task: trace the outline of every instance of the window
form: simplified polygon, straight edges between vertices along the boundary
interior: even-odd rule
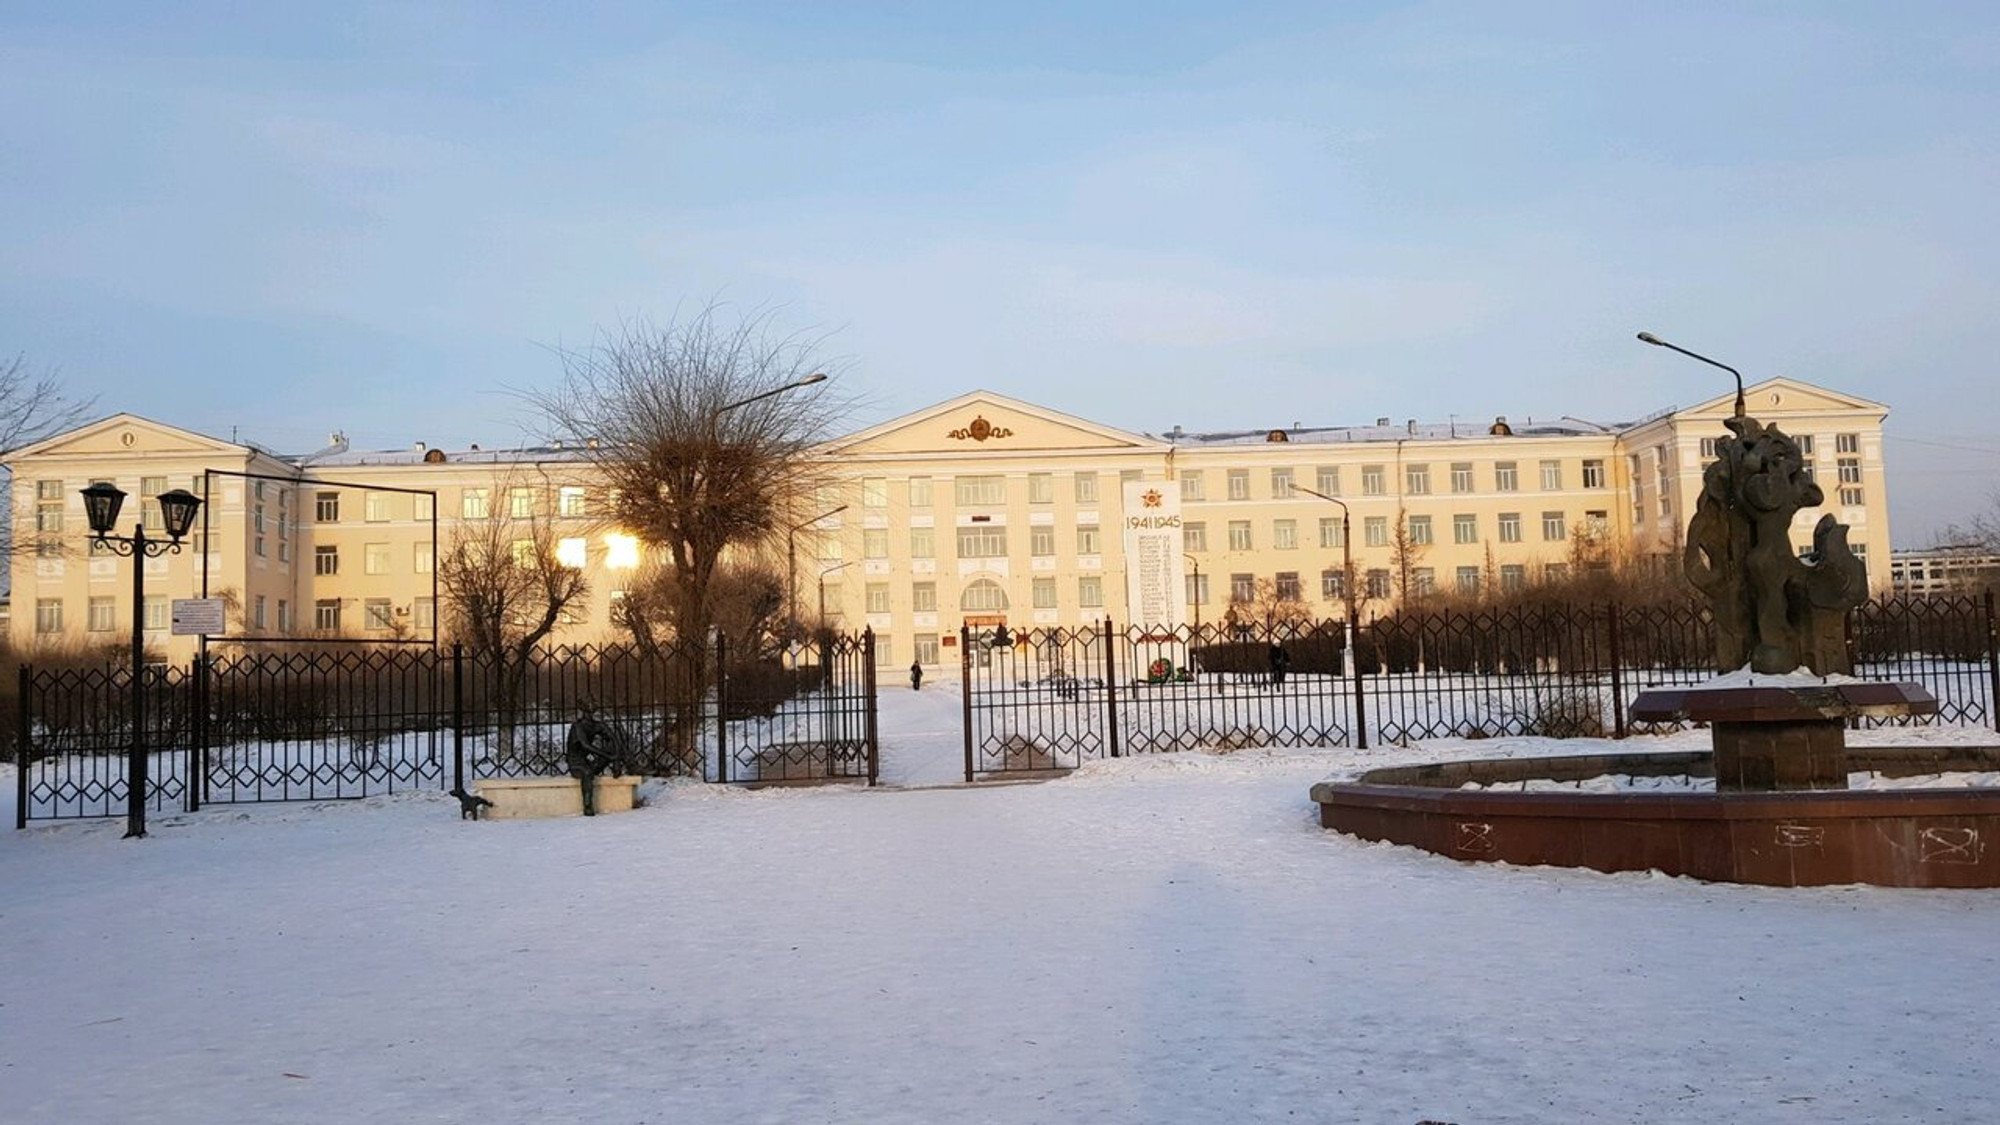
[[[1860,461],[1858,457],[1839,457],[1837,461],[1838,481],[1842,485],[1859,484],[1863,481]]]
[[[435,494],[427,492],[413,496],[413,514],[415,519],[421,521],[428,521],[433,519],[435,515]]]
[[[1057,595],[1055,578],[1039,577],[1032,581],[1032,604],[1035,609],[1053,609],[1057,607]]]
[[[513,487],[508,490],[508,515],[514,519],[530,519],[535,515],[536,509],[535,491],[528,487]]]
[[[976,506],[992,506],[1005,504],[1005,480],[1003,476],[987,475],[983,476],[961,476],[954,478],[954,500],[959,507]]]
[[[390,573],[391,569],[390,553],[391,545],[387,543],[369,543],[364,545],[364,573],[371,575],[384,575]]]
[[[1411,545],[1426,546],[1434,542],[1432,520],[1429,515],[1409,517],[1407,521],[1408,540]]]
[[[1006,528],[1002,526],[982,525],[957,528],[957,555],[961,558],[1003,558],[1007,555],[1006,540]]]
[[[1605,470],[1605,463],[1602,459],[1583,460],[1582,467],[1582,479],[1583,487],[1587,489],[1599,489],[1607,487],[1607,480]]]
[[[1252,549],[1252,535],[1250,522],[1246,520],[1231,520],[1228,525],[1229,549],[1235,551],[1244,551]]]
[[[391,496],[387,492],[369,491],[364,494],[364,521],[369,522],[388,522],[391,518]]]
[[[1560,490],[1563,486],[1562,463],[1558,460],[1542,460],[1540,464],[1540,486],[1543,491],[1553,491]]]
[[[1521,518],[1519,512],[1502,512],[1498,518],[1498,536],[1500,541],[1504,543],[1513,543],[1520,542],[1522,537],[1521,526]]]
[[[1029,503],[1034,504],[1045,504],[1054,502],[1053,473],[1030,473],[1028,477]]]
[[[1836,435],[1836,452],[1842,454],[1858,454],[1860,451],[1859,447],[1858,434],[1847,433]]]
[[[1583,528],[1587,534],[1596,537],[1601,537],[1609,533],[1608,510],[1587,510],[1584,514]]]
[[[588,556],[587,538],[579,537],[565,537],[557,540],[554,556],[558,565],[573,570],[580,570],[586,568]]]
[[[36,599],[36,633],[41,634],[55,634],[63,631],[63,602],[59,599]]]
[[[1080,525],[1077,529],[1077,555],[1101,555],[1100,527],[1096,525]]]
[[[1422,495],[1430,493],[1430,481],[1429,466],[1425,464],[1414,464],[1405,466],[1405,489],[1408,494]]]
[[[108,632],[116,628],[115,599],[107,596],[93,596],[89,598],[87,624],[88,630],[94,632]]]
[[[1184,500],[1193,501],[1205,501],[1205,472],[1198,470],[1190,470],[1181,472],[1179,477]]]
[[[877,633],[874,637],[873,653],[875,661],[874,666],[878,671],[896,667],[896,660],[893,654],[893,647],[889,633]]]
[[[930,508],[933,504],[933,484],[930,476],[911,477],[908,482],[908,503],[911,508]]]
[[[338,599],[319,599],[314,602],[314,628],[323,631],[336,631],[340,628],[341,604]]]
[[[1814,435],[1798,435],[1795,439],[1801,454],[1808,457],[1814,454],[1815,450]]]
[[[1184,550],[1192,552],[1204,552],[1208,550],[1205,522],[1183,522],[1183,544]]]
[[[1209,604],[1209,575],[1187,575],[1187,601],[1192,605]]]
[[[967,585],[962,592],[960,606],[962,611],[978,612],[1003,611],[1008,608],[1008,601],[1002,588],[990,579],[979,579]]]
[[[1389,570],[1376,568],[1366,571],[1364,587],[1365,596],[1371,599],[1383,599],[1389,597],[1391,585]]]
[[[1458,514],[1453,516],[1453,528],[1454,544],[1470,544],[1478,542],[1477,516],[1473,514]]]
[[[1284,601],[1299,601],[1303,596],[1298,572],[1278,572],[1275,577],[1275,592],[1278,599]]]
[[[277,603],[277,629],[282,632],[289,632],[292,628],[292,620],[290,602],[285,599],[279,599]],[[425,609],[429,608],[430,599],[419,599],[420,608]]]
[[[1074,498],[1077,503],[1095,503],[1098,499],[1098,478],[1096,473],[1080,473],[1075,476],[1074,485]]]
[[[1456,493],[1471,493],[1474,487],[1473,465],[1468,462],[1452,463],[1450,470],[1451,478],[1451,492]]]
[[[63,522],[65,499],[63,482],[59,480],[42,480],[37,483],[36,527],[39,533],[60,533],[63,529]]]
[[[364,628],[373,631],[390,630],[393,625],[393,615],[390,600],[385,598],[371,598],[364,601]]]
[[[338,547],[331,545],[315,546],[314,574],[324,576],[337,575],[339,571]]]
[[[1480,569],[1475,566],[1458,566],[1455,573],[1456,588],[1459,593],[1471,595],[1478,593],[1480,585]]]
[[[339,521],[340,495],[337,491],[320,491],[315,494],[315,522],[330,523]]]
[[[1410,570],[1410,593],[1415,596],[1427,596],[1435,593],[1435,570],[1430,567],[1417,567]]]
[[[142,625],[145,632],[162,632],[168,630],[170,623],[170,611],[168,598],[164,596],[146,596],[142,609]]]
[[[937,588],[935,582],[921,582],[912,584],[912,611],[919,613],[934,613],[937,609]]]
[[[558,516],[575,518],[587,515],[587,505],[586,490],[580,486],[561,486],[558,491]]]
[[[865,528],[863,532],[864,557],[871,559],[884,559],[889,557],[889,531],[885,528]]]
[[[531,539],[513,539],[509,544],[509,555],[515,567],[525,570],[534,569],[539,554],[535,542]]]
[[[1518,491],[1518,471],[1516,462],[1495,462],[1495,487],[1497,491],[1509,492]]]
[[[1384,468],[1380,465],[1365,465],[1362,469],[1362,491],[1365,496],[1376,496],[1383,495],[1386,490]]]
[[[1246,603],[1254,601],[1256,596],[1254,575],[1245,573],[1235,573],[1230,576],[1230,601],[1235,602]]]
[[[1713,437],[1706,437],[1699,440],[1699,455],[1705,459],[1716,457],[1717,439]]]
[[[1544,581],[1552,583],[1559,583],[1567,580],[1569,573],[1569,568],[1567,563],[1544,563],[1543,570]]]
[[[862,496],[862,507],[872,509],[885,509],[888,505],[888,485],[885,477],[864,477],[861,482]]]
[[[1559,541],[1566,538],[1566,530],[1564,513],[1560,511],[1544,511],[1541,518],[1542,524],[1542,537],[1544,541]]]
[[[1030,528],[1030,553],[1032,557],[1053,557],[1055,553],[1055,542],[1054,527],[1047,525],[1038,525]]]
[[[1281,550],[1292,550],[1298,548],[1296,520],[1290,519],[1278,519],[1273,522],[1273,548]]]
[[[910,529],[910,554],[913,559],[931,559],[935,557],[934,529],[929,527],[916,527]]]
[[[1321,572],[1321,597],[1327,600],[1339,600],[1345,598],[1345,574],[1342,570],[1329,568]]]
[[[1228,491],[1228,499],[1233,501],[1249,499],[1249,475],[1248,470],[1229,470],[1227,479]]]
[[[467,519],[486,519],[490,516],[489,489],[482,487],[467,487],[461,491],[461,517]]]
[[[1525,566],[1518,564],[1504,564],[1499,568],[1500,586],[1503,591],[1512,592],[1517,592],[1525,587]]]
[[[1101,608],[1103,603],[1102,577],[1097,575],[1079,576],[1078,583],[1079,605],[1084,608]]]
[[[1335,466],[1321,466],[1316,469],[1316,491],[1328,496],[1340,496],[1340,469]]]
[[[818,541],[818,549],[819,559],[823,562],[838,562],[844,559],[844,543],[838,536],[823,536]]]
[[[918,634],[913,637],[913,649],[915,662],[925,665],[935,665],[939,663],[939,642],[937,634]]]
[[[419,574],[425,574],[432,573],[435,568],[435,556],[433,543],[425,542],[415,544],[413,552],[413,572]]]
[[[164,531],[164,517],[162,509],[156,502],[148,503],[167,490],[167,479],[163,476],[147,476],[140,479],[138,501],[141,511],[142,526],[149,531]]]
[[[266,517],[264,505],[261,501],[252,506],[253,553],[262,558],[266,553],[265,537],[266,525]],[[146,507],[142,499],[141,508],[143,513]]]
[[[1323,548],[1340,548],[1344,546],[1343,522],[1341,518],[1323,517],[1319,521],[1319,545]]]
[[[1294,495],[1294,474],[1292,468],[1272,468],[1270,475],[1271,495],[1273,499],[1291,499]]]
[[[1386,517],[1371,516],[1364,519],[1364,543],[1370,547],[1380,547],[1387,546],[1389,537]]]
[[[1864,489],[1857,487],[1842,487],[1838,490],[1840,503],[1845,506],[1858,507],[1864,505]]]
[[[888,583],[869,582],[865,587],[865,609],[868,614],[885,614],[890,612],[890,595]]]

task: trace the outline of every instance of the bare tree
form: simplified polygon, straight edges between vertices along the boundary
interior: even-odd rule
[[[1231,625],[1239,627],[1261,621],[1268,635],[1272,635],[1282,626],[1293,626],[1312,619],[1312,608],[1292,592],[1282,590],[1272,578],[1256,578],[1248,600],[1232,596],[1224,619]]]
[[[18,354],[0,361],[0,457],[5,457],[24,446],[78,424],[94,406],[94,399],[73,399],[53,372],[33,372],[25,356]],[[16,545],[11,505],[0,500],[0,561],[10,556]],[[50,552],[60,552],[61,546],[52,539],[42,545],[38,532],[23,534],[23,540]]]
[[[1414,538],[1404,511],[1399,507],[1391,537],[1391,556],[1395,571],[1398,604],[1402,606],[1413,605],[1429,592],[1417,583],[1415,573],[1421,561],[1429,552],[1429,544],[1419,542]]]

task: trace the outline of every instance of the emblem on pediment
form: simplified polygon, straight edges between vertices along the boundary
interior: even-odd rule
[[[972,422],[965,427],[949,431],[946,436],[958,440],[969,439],[980,442],[990,439],[1006,438],[1013,435],[1013,431],[1009,428],[993,425],[981,415],[976,415]]]

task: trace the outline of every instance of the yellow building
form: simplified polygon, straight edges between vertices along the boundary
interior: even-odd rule
[[[959,627],[1216,622],[1238,601],[1281,596],[1328,617],[1343,611],[1342,508],[1349,517],[1358,600],[1376,612],[1408,593],[1521,585],[1617,555],[1675,555],[1733,394],[1615,427],[1568,418],[1443,425],[1381,419],[1369,426],[1151,435],[1122,430],[980,390],[827,443],[840,481],[821,498],[830,515],[796,532],[795,605],[847,627],[873,627],[883,667],[954,662]],[[543,519],[556,530],[560,557],[591,572],[591,598],[567,618],[556,640],[579,643],[616,637],[612,608],[639,548],[596,518],[603,497],[572,449],[350,451],[340,439],[315,454],[285,456],[121,414],[42,441],[10,458],[19,546],[13,555],[12,637],[17,647],[129,637],[130,561],[89,551],[79,490],[103,479],[146,501],[169,488],[210,489],[205,532],[187,553],[147,562],[147,640],[178,659],[196,642],[168,634],[170,599],[200,596],[204,555],[209,594],[230,599],[229,634],[270,637],[317,634],[379,639],[429,637],[436,627],[436,555],[466,521]],[[1786,378],[1749,389],[1750,414],[1800,439],[1833,512],[1845,523],[1878,591],[1886,590],[1889,537],[1881,441],[1886,407]],[[1800,514],[1793,538],[1807,546],[1815,511]]]

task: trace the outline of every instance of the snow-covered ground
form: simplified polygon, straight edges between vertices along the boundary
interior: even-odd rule
[[[649,786],[647,808],[593,820],[462,823],[450,798],[428,791],[338,804],[232,807],[155,818],[147,841],[120,841],[117,821],[42,825],[0,838],[0,1119],[9,1122],[1240,1122],[1996,1122],[2000,1104],[2000,892],[1755,888],[1652,876],[1470,865],[1321,831],[1308,787],[1374,765],[1468,755],[1604,752],[1606,743],[1509,739],[1393,750],[1169,755],[1099,763],[1059,782],[963,788],[958,694],[946,686],[883,693],[884,781],[933,788],[734,790],[688,782]],[[1866,741],[1974,740],[1978,732],[1864,731]],[[1619,750],[1700,748],[1704,733],[1617,744]]]

